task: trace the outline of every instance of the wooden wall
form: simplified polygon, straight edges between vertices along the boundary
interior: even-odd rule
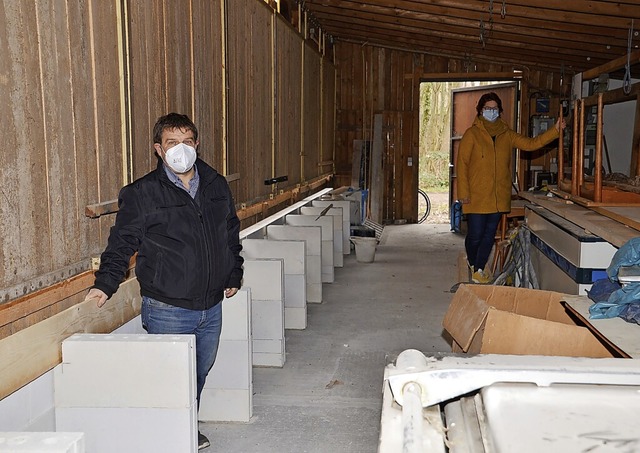
[[[91,220],[84,216],[85,206],[106,197],[113,198],[124,181],[121,131],[122,117],[120,55],[118,45],[119,12],[115,2],[78,2],[17,0],[4,3],[0,17],[0,60],[3,64],[0,74],[0,127],[2,131],[3,150],[0,154],[0,174],[3,184],[0,200],[0,302],[5,302],[88,269],[90,256],[98,254],[111,220]]]
[[[351,185],[354,144],[363,141],[373,142],[375,136],[374,121],[376,115],[382,115],[380,135],[383,149],[379,156],[380,162],[370,167],[380,168],[384,175],[370,175],[370,180],[382,181],[381,186],[373,189],[384,191],[379,197],[372,193],[372,200],[380,200],[368,214],[371,219],[380,223],[387,223],[402,219],[414,223],[417,217],[418,147],[419,83],[426,78],[436,76],[441,80],[466,78],[474,79],[473,73],[484,75],[513,72],[513,68],[494,64],[465,61],[380,47],[343,42],[338,42],[335,48],[336,80],[336,121],[335,150],[336,186]],[[547,90],[560,95],[559,75],[523,69],[521,89],[522,95],[521,112],[529,112],[528,93],[535,90]],[[527,134],[528,115],[522,115],[521,130]]]
[[[199,128],[200,156],[225,175],[238,175],[230,184],[239,208],[330,174],[332,167],[318,168],[319,161],[333,159],[334,66],[263,0],[150,0],[142,2],[14,0],[0,5],[0,60],[6,64],[0,69],[0,122],[5,149],[0,155],[0,175],[4,181],[0,202],[0,311],[11,304],[11,316],[0,316],[0,338],[81,300],[90,278],[83,279],[84,288],[65,292],[61,297],[31,299],[29,318],[13,303],[51,286],[89,271],[92,258],[103,252],[114,214],[92,219],[85,215],[86,206],[115,200],[121,187],[156,167],[157,161],[152,148],[152,128],[157,118],[171,111],[189,114]],[[290,180],[277,186],[264,185],[264,179],[287,174]],[[261,216],[244,220],[245,227]],[[320,189],[315,182],[304,190]]]
[[[276,107],[275,136],[277,144],[275,148],[276,152],[275,166],[272,177],[287,176],[289,184],[295,184],[301,182],[300,157],[302,150],[302,104],[301,100],[302,86],[302,53],[304,46],[304,40],[285,20],[277,20],[275,28],[276,44]]]

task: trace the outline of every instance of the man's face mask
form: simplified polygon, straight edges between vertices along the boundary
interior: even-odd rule
[[[176,173],[186,173],[193,167],[197,156],[195,148],[183,143],[179,143],[166,151],[165,156],[165,163]]]
[[[482,110],[482,114],[485,119],[490,122],[495,122],[499,115],[499,111],[498,108],[485,108]]]

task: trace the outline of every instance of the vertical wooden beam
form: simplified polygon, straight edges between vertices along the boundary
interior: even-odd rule
[[[560,123],[559,132],[558,144],[557,167],[557,185],[559,189],[562,185],[563,180],[564,150],[564,131]],[[560,102],[559,107],[559,112],[558,117],[561,123],[562,122],[563,114],[562,102]]]
[[[133,181],[133,156],[131,130],[132,112],[129,93],[131,87],[129,57],[129,36],[128,25],[129,21],[128,14],[128,0],[116,1],[117,31],[117,36],[119,75],[119,92],[121,100],[121,120],[122,164],[123,180],[124,184]]]
[[[579,107],[580,100],[576,99],[574,103],[573,120],[573,131],[572,154],[572,173],[571,182],[572,180],[571,194],[575,196],[578,194],[578,171],[579,167],[578,163],[579,159],[579,155],[578,151],[579,145],[578,141],[580,124],[579,119],[580,105]]]
[[[636,103],[635,118],[633,135],[632,142],[632,150],[630,167],[630,171],[629,175],[632,177],[640,175],[640,94],[636,98]]]
[[[579,120],[580,127],[579,128],[578,147],[577,172],[576,176],[577,180],[577,186],[578,190],[577,195],[581,195],[580,192],[583,183],[584,171],[584,157],[585,135],[584,123],[585,121],[585,115],[584,100],[579,100],[580,105],[579,114],[580,115]]]
[[[595,163],[594,166],[594,176],[595,180],[594,185],[594,202],[602,202],[602,174],[601,170],[602,166],[603,130],[603,93],[599,93],[598,96],[597,112],[596,135]]]
[[[277,21],[276,12],[273,13],[271,19],[271,99],[272,104],[271,139],[271,177],[276,177],[276,118],[277,114],[276,107],[277,104],[276,99],[277,94],[276,77],[277,72],[276,67],[277,61],[276,42],[277,36],[276,27]],[[277,3],[278,13],[280,8],[280,3],[279,0]]]
[[[222,149],[222,174],[226,176],[229,172],[228,165],[228,122],[227,85],[227,36],[226,15],[226,0],[220,1],[220,13],[221,41],[220,46],[222,67],[221,76],[221,109],[222,107],[221,118],[222,123],[221,128],[223,137],[221,141]]]

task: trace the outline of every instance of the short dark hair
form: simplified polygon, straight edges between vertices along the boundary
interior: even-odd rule
[[[186,115],[173,112],[159,118],[156,122],[153,129],[153,139],[154,143],[162,144],[162,133],[167,129],[174,129],[187,130],[193,132],[194,136],[194,141],[197,141],[198,137],[198,133],[197,128],[187,115]]]
[[[499,114],[503,112],[502,102],[499,96],[494,92],[490,92],[482,95],[480,98],[476,107],[477,115],[480,116],[482,115],[482,110],[488,101],[494,101],[497,103]]]

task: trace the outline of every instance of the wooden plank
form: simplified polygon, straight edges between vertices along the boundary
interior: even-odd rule
[[[97,218],[103,215],[114,213],[118,211],[118,200],[117,199],[85,206],[85,216],[92,218]]]
[[[639,231],[616,221],[590,209],[562,200],[557,200],[543,196],[527,192],[520,192],[518,196],[535,204],[539,205],[596,235],[602,238],[616,247],[622,247],[627,241],[640,235]]]
[[[627,64],[628,57],[632,65],[640,62],[640,51],[633,51],[629,56],[625,55],[601,65],[588,70],[582,73],[582,80],[586,80],[585,81],[596,78],[604,73],[610,73],[622,68]]]
[[[20,331],[0,341],[0,373],[3,377],[0,381],[0,399],[4,398],[56,366],[61,362],[61,343],[68,337],[76,333],[109,333],[138,315],[140,311],[141,301],[137,279],[131,279],[124,282],[104,307],[98,308],[94,300],[83,302],[47,319]]]
[[[63,281],[7,303],[0,305],[0,326],[6,325],[18,319],[45,308],[89,288],[94,282],[94,271],[86,271]]]
[[[594,211],[628,226],[640,231],[640,206],[629,206],[625,207],[607,206],[601,206],[592,208]]]
[[[590,319],[589,308],[594,302],[586,296],[565,296],[564,300],[568,309],[579,317],[588,328],[607,343],[613,346],[623,357],[640,358],[640,328],[635,324],[627,322],[619,317],[603,319]]]
[[[383,164],[384,154],[384,147],[382,131],[383,125],[383,114],[376,114],[373,135],[370,163],[370,174],[369,179],[370,183],[369,190],[369,211],[366,217],[377,223],[382,223],[383,214],[384,192],[384,168]]]

